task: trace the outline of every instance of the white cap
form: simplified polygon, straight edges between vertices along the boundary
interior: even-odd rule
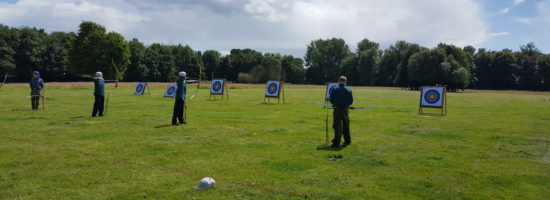
[[[182,71],[181,72],[180,71],[178,75],[181,76],[185,77],[186,76],[186,72]]]
[[[200,182],[199,186],[195,186],[194,189],[200,190],[201,189],[209,189],[213,187],[215,183],[215,181],[214,179],[209,177],[204,177],[206,178],[202,178]]]
[[[99,71],[95,73],[95,76],[98,77],[102,77],[102,72],[99,72]]]

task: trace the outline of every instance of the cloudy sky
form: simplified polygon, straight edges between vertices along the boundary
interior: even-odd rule
[[[251,48],[267,52],[278,52],[302,57],[309,42],[313,39],[339,37],[344,38],[354,51],[357,42],[364,38],[379,42],[384,49],[399,40],[404,40],[431,47],[441,42],[450,43],[460,46],[468,45],[496,50],[505,48],[516,49],[521,45],[533,41],[544,53],[550,53],[550,0],[0,0],[0,23],[16,27],[26,26],[43,28],[48,31],[77,31],[79,23],[85,20],[93,21],[103,25],[110,31],[115,31],[124,35],[127,39],[136,38],[145,43],[188,44],[196,50],[215,49],[225,53],[234,48]]]

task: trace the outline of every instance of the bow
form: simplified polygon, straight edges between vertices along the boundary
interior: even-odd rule
[[[106,114],[108,110],[108,106],[109,100],[112,94],[114,94],[116,92],[116,88],[118,88],[118,83],[120,76],[119,71],[112,57],[111,61],[116,73],[115,76],[116,81],[115,84],[115,89],[114,89],[108,94],[106,99],[105,102],[105,114]]]
[[[311,102],[311,104],[315,104],[324,106],[324,108],[328,108],[330,109],[335,107],[330,105],[317,102]],[[350,107],[348,108],[354,110],[359,109],[376,109],[376,107]]]
[[[201,78],[202,72],[202,65],[198,60],[196,56],[195,58],[196,62],[199,69],[199,73],[198,78],[197,87],[194,93],[190,98],[190,100],[194,98],[197,94],[200,87]]]
[[[311,102],[311,104],[313,104],[322,105],[324,109],[325,108],[327,109],[325,122],[326,128],[325,126],[326,138],[326,143],[328,146],[329,142],[329,138],[328,127],[329,114],[328,110],[330,109],[334,109],[334,106],[318,102]],[[349,109],[376,109],[376,107],[349,107]]]

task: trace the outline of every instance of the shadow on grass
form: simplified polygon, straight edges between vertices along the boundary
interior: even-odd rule
[[[164,125],[155,126],[154,128],[164,128],[171,127],[174,125],[168,124]]]
[[[339,151],[343,150],[346,146],[341,146],[338,148],[336,148],[324,145],[320,145],[315,149],[322,151]]]

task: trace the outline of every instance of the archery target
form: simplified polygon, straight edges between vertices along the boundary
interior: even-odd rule
[[[143,94],[146,86],[146,83],[137,83],[136,86],[134,94],[135,92],[135,94],[139,95]]]
[[[215,79],[211,81],[213,82],[212,83],[210,93],[213,94],[223,94],[224,86],[225,83],[223,79]]]
[[[426,107],[443,107],[444,95],[444,88],[442,87],[423,87],[421,94],[421,106]]]
[[[165,91],[164,97],[168,97],[172,98],[175,97],[176,92],[177,88],[177,86],[175,85],[169,85],[167,88],[166,93]]]
[[[336,87],[340,84],[336,83],[328,83],[327,86],[325,98],[326,101],[330,101],[330,92],[333,87]]]
[[[280,89],[281,82],[279,81],[268,81],[266,85],[266,89],[265,96],[268,97],[279,97]]]

